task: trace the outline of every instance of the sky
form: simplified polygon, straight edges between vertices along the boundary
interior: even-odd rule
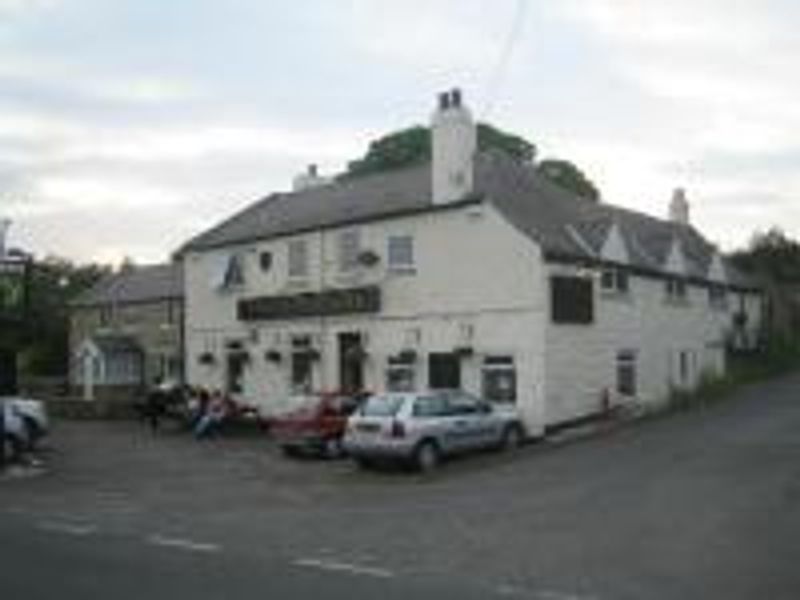
[[[79,261],[119,262],[126,256],[144,264],[164,260],[184,241],[270,192],[289,189],[292,177],[313,162],[325,173],[336,173],[364,152],[369,140],[399,128],[428,123],[437,92],[459,86],[475,116],[534,141],[540,158],[560,157],[575,161],[600,188],[604,201],[664,217],[673,188],[686,187],[694,224],[725,251],[747,243],[754,231],[778,225],[794,237],[800,235],[800,40],[796,34],[800,5],[792,0],[349,0],[111,0],[0,0],[0,215],[13,218],[10,242],[40,256],[55,255]]]

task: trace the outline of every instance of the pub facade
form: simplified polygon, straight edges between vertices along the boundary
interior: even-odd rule
[[[728,345],[751,346],[759,342],[762,294],[689,224],[689,204],[682,189],[675,192],[665,220],[579,197],[556,187],[530,166],[498,151],[478,152],[475,125],[457,90],[441,94],[432,118],[430,163],[360,177],[323,179],[314,167],[296,179],[293,192],[271,194],[187,242],[176,254],[185,273],[185,370],[188,383],[223,390],[259,407],[264,414],[280,410],[291,396],[316,391],[404,391],[459,387],[493,402],[514,403],[532,435],[541,433],[547,426],[584,417],[620,402],[661,403],[676,389],[691,389],[707,378],[724,374]]]

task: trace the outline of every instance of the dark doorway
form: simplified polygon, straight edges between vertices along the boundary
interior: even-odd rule
[[[16,359],[16,354],[12,351],[0,349],[0,396],[7,395],[12,395],[17,393],[17,382]]]
[[[227,355],[227,393],[232,394],[241,394],[243,390],[244,371],[248,360],[248,355],[241,351],[237,351]]]
[[[429,387],[432,389],[459,389],[461,386],[461,366],[459,356],[453,353],[430,353],[428,363],[429,371]]]
[[[363,363],[365,355],[362,344],[362,338],[360,333],[347,332],[338,334],[340,377],[340,386],[341,390],[349,392],[357,392],[363,390]]]

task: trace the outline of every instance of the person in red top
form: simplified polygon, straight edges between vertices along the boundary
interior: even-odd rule
[[[194,430],[195,437],[199,439],[206,437],[218,431],[222,423],[231,411],[231,401],[223,395],[221,391],[215,390],[211,396],[204,414],[198,421]]]

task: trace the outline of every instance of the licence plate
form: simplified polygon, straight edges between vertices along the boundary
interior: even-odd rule
[[[372,433],[377,433],[380,429],[380,425],[376,423],[360,423],[356,425],[359,432]]]

